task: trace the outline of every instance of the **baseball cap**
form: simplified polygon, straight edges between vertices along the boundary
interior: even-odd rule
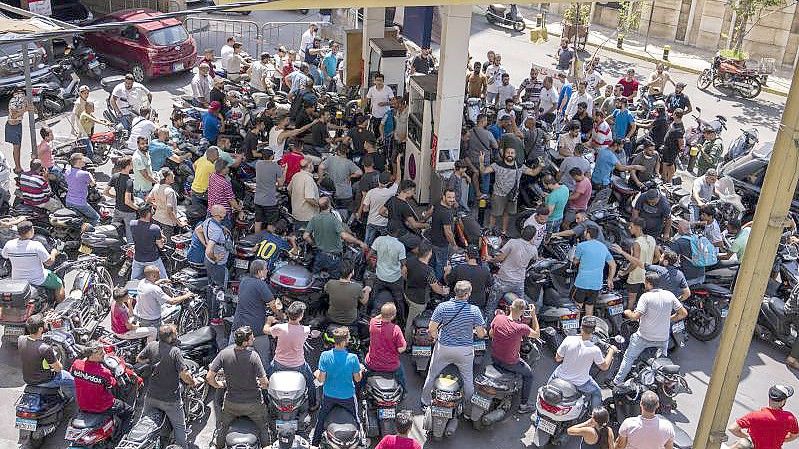
[[[91,91],[90,90],[89,86],[85,85],[81,85],[79,88],[79,92],[87,91]]]
[[[212,111],[219,111],[221,108],[221,103],[218,101],[212,101],[209,106],[209,110]]]
[[[589,328],[592,330],[596,327],[597,323],[596,317],[592,316],[585,316],[584,318],[583,316],[581,323],[581,327],[585,328]]]
[[[769,388],[769,398],[774,401],[783,401],[790,397],[794,394],[794,388],[788,385],[775,385]]]

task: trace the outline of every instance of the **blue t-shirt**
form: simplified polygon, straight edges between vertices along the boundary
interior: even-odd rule
[[[502,128],[496,123],[491,125],[486,129],[493,135],[496,140],[499,140],[503,133],[503,132]]]
[[[608,249],[604,244],[597,240],[591,239],[580,243],[576,246],[574,258],[579,261],[578,272],[574,284],[577,287],[586,290],[601,290],[603,282],[603,276],[605,263],[612,260],[612,256]]]
[[[548,221],[553,222],[563,219],[564,211],[570,195],[569,188],[562,184],[561,186],[549,193],[546,198],[546,206],[554,206],[553,210],[548,219]]]
[[[446,346],[472,346],[474,341],[473,332],[475,326],[484,326],[484,320],[481,311],[477,306],[453,299],[440,304],[437,306],[432,315],[431,320],[439,323],[439,342]]]
[[[150,155],[151,163],[153,171],[159,171],[165,164],[167,159],[173,155],[173,151],[171,146],[159,140],[154,140],[149,143],[148,150]]]
[[[566,82],[561,89],[558,99],[558,103],[565,105],[561,108],[561,112],[564,112],[571,96],[573,91],[573,87],[570,83]],[[565,96],[565,102],[563,101]]]
[[[601,148],[598,153],[591,179],[593,183],[602,186],[609,186],[611,174],[619,160],[615,153],[611,150],[607,148]]]
[[[274,269],[274,264],[278,259],[281,253],[290,249],[290,246],[286,240],[267,231],[262,231],[260,234],[260,240],[256,247],[256,256],[266,261],[270,272]]]
[[[203,137],[210,141],[215,141],[219,133],[220,122],[217,116],[206,111],[202,115],[202,119]]]
[[[337,71],[338,63],[339,63],[338,59],[334,53],[330,52],[329,54],[324,57],[322,62],[324,70],[326,75],[331,78],[335,76]]]
[[[626,109],[622,110],[617,109],[612,113],[615,121],[612,130],[614,139],[624,139],[627,134],[629,127],[634,123],[635,119],[633,115],[630,111]]]
[[[353,375],[360,371],[360,364],[356,355],[348,352],[346,349],[339,349],[336,348],[323,352],[320,357],[318,365],[318,369],[326,374],[323,390],[324,396],[337,399],[348,399],[355,397],[355,387]]]

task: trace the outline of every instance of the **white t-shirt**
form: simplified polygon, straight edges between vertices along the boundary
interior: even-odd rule
[[[491,64],[493,65],[488,66],[485,73],[487,82],[487,93],[497,93],[498,89],[501,84],[501,78],[505,71],[504,67]]]
[[[576,90],[570,98],[565,112],[567,118],[570,119],[573,115],[577,113],[578,103],[585,102],[587,106],[587,114],[592,117],[593,113],[593,98],[587,91],[581,95]]]
[[[314,38],[316,35],[316,33],[311,31],[309,27],[302,35],[301,38],[300,46],[298,50],[298,54],[300,55],[300,60],[304,60],[305,50],[309,45],[313,43]]]
[[[255,61],[252,65],[251,79],[250,83],[252,87],[258,90],[262,91],[266,91],[266,86],[264,83],[264,78],[269,76],[268,69],[267,65],[262,63],[259,61]]]
[[[382,89],[378,90],[375,85],[370,87],[367,93],[367,98],[369,98],[371,102],[371,113],[374,118],[383,118],[388,110],[390,105],[380,106],[379,103],[388,102],[394,95],[392,89],[385,85]]]
[[[234,53],[228,58],[227,67],[228,76],[240,76],[240,74],[242,67],[245,63],[245,61],[241,54],[236,54]]]
[[[552,108],[557,106],[558,96],[559,98],[558,92],[553,88],[548,89],[544,88],[541,90],[539,106],[545,112],[549,111],[551,107]]]
[[[275,161],[280,161],[282,158],[285,146],[285,139],[283,142],[279,142],[278,139],[279,135],[286,129],[274,127],[269,131],[268,137],[269,147],[273,152]]]
[[[532,243],[537,248],[539,248],[546,234],[546,230],[547,222],[539,223],[536,219],[537,214],[534,214],[527,218],[523,224],[523,227],[531,226],[535,228],[536,234]]]
[[[673,293],[667,290],[654,289],[642,294],[639,298],[635,311],[642,314],[637,334],[648,341],[659,342],[669,340],[671,323],[670,318],[673,312],[683,306]]]
[[[391,197],[395,195],[398,189],[398,183],[395,183],[388,187],[377,187],[369,190],[364,197],[364,204],[367,204],[369,208],[367,223],[374,226],[387,226],[389,219],[379,214],[380,209],[384,206],[387,200]]]
[[[141,83],[134,82],[132,88],[129,90],[125,88],[125,83],[123,82],[115,86],[112,92],[112,96],[116,97],[117,106],[123,115],[128,115],[132,113],[138,113],[149,92]]]
[[[598,96],[598,89],[597,87],[602,79],[601,74],[596,70],[592,72],[585,75],[585,79],[587,86],[586,91],[591,95],[595,97]]]
[[[641,415],[625,419],[619,429],[619,435],[627,437],[627,448],[632,449],[663,449],[667,441],[675,437],[675,432],[672,423],[658,415],[652,418],[642,418]]]
[[[11,278],[14,280],[24,280],[30,282],[33,286],[38,286],[44,283],[45,277],[43,262],[49,259],[50,255],[42,243],[34,240],[22,240],[16,238],[7,242],[2,249],[2,257],[10,260],[12,267],[12,274]]]
[[[568,381],[577,386],[583,385],[591,379],[590,374],[590,369],[593,364],[600,365],[604,362],[604,358],[601,351],[593,342],[584,340],[580,335],[567,336],[557,350],[557,355],[563,358],[562,362],[556,369],[554,373],[555,377]]]
[[[220,54],[221,56],[221,64],[222,68],[228,71],[228,64],[229,58],[233,55],[234,51],[233,47],[226,44],[222,46]]]
[[[499,105],[504,106],[505,102],[508,98],[514,98],[516,91],[515,87],[511,84],[505,85],[500,84],[497,88],[497,90]]]
[[[134,315],[139,318],[147,320],[157,320],[161,318],[161,306],[166,303],[170,297],[163,291],[161,287],[145,279],[141,279],[137,286],[137,293],[136,304],[134,308]]]
[[[134,118],[132,121],[132,125],[130,135],[127,144],[128,148],[134,151],[138,149],[137,142],[139,136],[143,136],[147,137],[149,141],[157,127],[151,120],[140,118]]]

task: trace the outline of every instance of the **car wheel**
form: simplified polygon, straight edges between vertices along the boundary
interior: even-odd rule
[[[146,73],[144,68],[141,64],[137,63],[131,67],[130,72],[133,76],[135,81],[141,83],[145,81],[147,77],[146,78]]]

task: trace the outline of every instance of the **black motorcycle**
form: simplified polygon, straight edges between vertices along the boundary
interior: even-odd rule
[[[83,74],[93,79],[98,80],[102,78],[102,72],[106,69],[106,64],[100,61],[96,52],[91,48],[80,43],[75,47],[67,47],[64,53],[66,61],[69,61],[76,72]]]
[[[526,27],[524,19],[519,13],[515,4],[511,4],[507,6],[503,4],[490,4],[485,13],[487,21],[492,24],[508,27],[518,32],[522,32]]]
[[[69,61],[61,61],[50,68],[53,75],[51,79],[45,83],[36,84],[32,86],[32,101],[36,109],[37,117],[40,120],[52,117],[70,110],[74,102],[78,97],[78,91],[80,79],[76,74]]]

